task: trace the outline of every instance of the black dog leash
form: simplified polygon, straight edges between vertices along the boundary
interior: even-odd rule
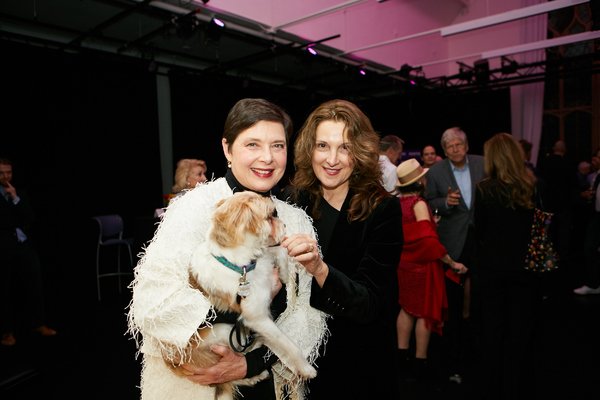
[[[235,323],[230,333],[229,338],[229,343],[232,350],[239,353],[245,352],[249,347],[253,345],[256,339],[254,335],[251,331],[246,335],[246,328],[243,324],[241,320],[238,319]],[[240,347],[236,346],[233,340],[234,334],[236,340]]]

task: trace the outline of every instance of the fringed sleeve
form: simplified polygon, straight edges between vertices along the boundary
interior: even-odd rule
[[[212,316],[214,312],[211,305],[201,292],[190,287],[189,282],[188,266],[194,249],[204,240],[209,220],[215,205],[219,200],[233,194],[223,178],[208,184],[201,185],[170,204],[153,239],[144,252],[135,270],[135,277],[132,284],[133,296],[128,316],[130,333],[137,337],[138,332],[142,334],[143,343],[141,351],[154,356],[166,356],[173,359],[181,359],[190,340],[196,333],[201,323]]]
[[[287,308],[280,316],[276,322],[280,329],[298,344],[307,360],[314,365],[319,353],[319,349],[326,341],[328,334],[326,323],[327,314],[320,311],[310,306],[310,300],[312,277],[301,264],[296,263],[295,271],[290,273],[298,276],[298,286],[288,284],[287,301]],[[302,210],[282,201],[276,200],[278,216],[286,223],[286,235],[301,233],[309,234],[315,239],[316,235],[310,219]],[[293,399],[304,399],[306,392],[306,387],[304,382],[288,370],[279,360],[272,368],[274,374],[276,391],[279,399],[282,395],[282,389],[286,384],[290,390]],[[290,282],[294,282],[296,277],[291,277]]]

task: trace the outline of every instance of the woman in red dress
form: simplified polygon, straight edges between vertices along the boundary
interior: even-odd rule
[[[397,171],[403,217],[404,245],[400,263],[397,270],[399,286],[399,302],[401,309],[397,319],[398,349],[398,358],[402,366],[406,366],[409,359],[408,352],[411,335],[414,327],[416,345],[414,370],[418,377],[424,373],[427,362],[427,351],[431,330],[442,335],[442,326],[447,317],[447,302],[442,263],[448,264],[456,276],[466,273],[467,269],[463,264],[453,261],[448,255],[445,248],[440,244],[436,229],[436,222],[430,208],[423,198],[425,193],[427,168],[422,168],[415,159],[409,159],[398,166]]]

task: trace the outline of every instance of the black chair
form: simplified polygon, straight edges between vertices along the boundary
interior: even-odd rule
[[[132,272],[121,272],[121,247],[126,246],[129,254],[130,266],[133,266],[133,261],[131,248],[133,243],[133,238],[123,239],[122,236],[124,227],[122,218],[118,215],[106,215],[93,217],[98,223],[100,228],[96,255],[96,269],[98,300],[101,301],[100,278],[110,276],[118,276],[119,293],[121,293],[121,276],[126,275],[132,275]],[[117,271],[100,274],[100,248],[104,246],[113,246],[117,245]]]

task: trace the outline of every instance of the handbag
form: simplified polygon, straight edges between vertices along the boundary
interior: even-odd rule
[[[527,253],[525,261],[525,269],[537,273],[544,273],[558,269],[558,254],[553,245],[550,238],[550,229],[553,213],[546,212],[535,206],[532,225],[530,239],[527,249]],[[542,207],[541,197],[537,196],[539,203]],[[537,186],[534,191],[537,195]]]

